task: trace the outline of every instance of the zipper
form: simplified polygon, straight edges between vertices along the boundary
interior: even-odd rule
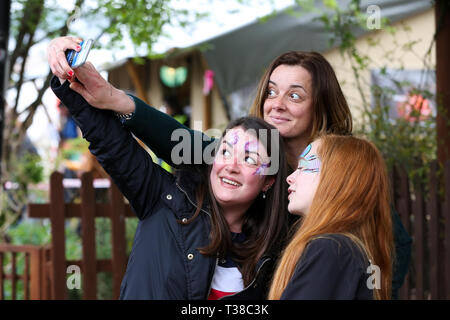
[[[261,264],[258,268],[257,270],[254,278],[249,285],[248,285],[242,290],[233,294],[229,295],[227,295],[218,299],[218,300],[222,300],[224,298],[228,298],[236,295],[240,293],[241,293],[249,288],[253,285],[256,280],[259,273],[264,264],[268,261],[272,259],[270,258],[266,258]]]

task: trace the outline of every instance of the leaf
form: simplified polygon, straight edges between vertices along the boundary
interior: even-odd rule
[[[334,10],[338,8],[338,5],[336,0],[323,0],[323,2],[325,6],[326,7],[330,9]]]

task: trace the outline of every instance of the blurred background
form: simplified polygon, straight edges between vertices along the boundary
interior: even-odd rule
[[[247,114],[256,92],[257,83],[269,63],[281,53],[292,50],[317,51],[323,54],[333,67],[349,104],[354,120],[354,133],[372,140],[384,155],[391,176],[393,202],[413,240],[413,258],[409,273],[399,297],[403,299],[450,299],[450,171],[448,163],[450,152],[449,126],[450,22],[449,2],[445,0],[230,0],[172,0],[92,1],[23,0],[0,2],[0,86],[2,93],[0,108],[1,147],[0,282],[0,299],[116,299],[121,278],[131,246],[137,222],[126,203],[118,216],[125,218],[122,224],[109,205],[119,198],[108,177],[88,151],[88,146],[66,109],[48,88],[51,75],[45,51],[51,39],[67,34],[96,40],[88,58],[114,86],[133,94],[191,128],[208,133],[215,129],[223,130],[230,120]],[[80,222],[82,215],[83,189],[95,195],[90,204],[96,218],[89,222]],[[91,226],[95,236],[86,240],[82,235],[81,223]],[[150,152],[156,162],[172,170]],[[80,271],[87,279],[77,278]]]

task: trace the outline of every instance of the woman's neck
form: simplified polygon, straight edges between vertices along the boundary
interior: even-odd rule
[[[231,232],[238,233],[242,232],[242,226],[244,221],[244,217],[247,210],[248,210],[248,206],[244,211],[241,205],[239,208],[231,207],[222,207],[223,216],[227,222],[228,225]]]

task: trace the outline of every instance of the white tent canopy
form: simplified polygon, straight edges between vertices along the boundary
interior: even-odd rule
[[[207,49],[202,52],[210,67],[215,72],[215,80],[223,95],[228,96],[233,92],[255,83],[259,80],[264,70],[274,58],[284,52],[294,50],[323,52],[330,49],[329,43],[331,35],[327,33],[321,21],[317,20],[320,14],[316,12],[306,13],[301,11],[298,6],[290,7],[289,14],[286,10],[263,22],[257,21],[227,33],[206,41],[194,47],[206,44]],[[422,12],[433,6],[430,0],[362,0],[362,9],[364,13],[369,5],[377,5],[380,9],[380,17],[388,18],[390,22],[396,22],[405,18]],[[346,8],[351,0],[337,0],[341,8]],[[363,35],[368,30],[354,30],[357,36]],[[321,0],[316,0],[317,8],[324,10]]]

